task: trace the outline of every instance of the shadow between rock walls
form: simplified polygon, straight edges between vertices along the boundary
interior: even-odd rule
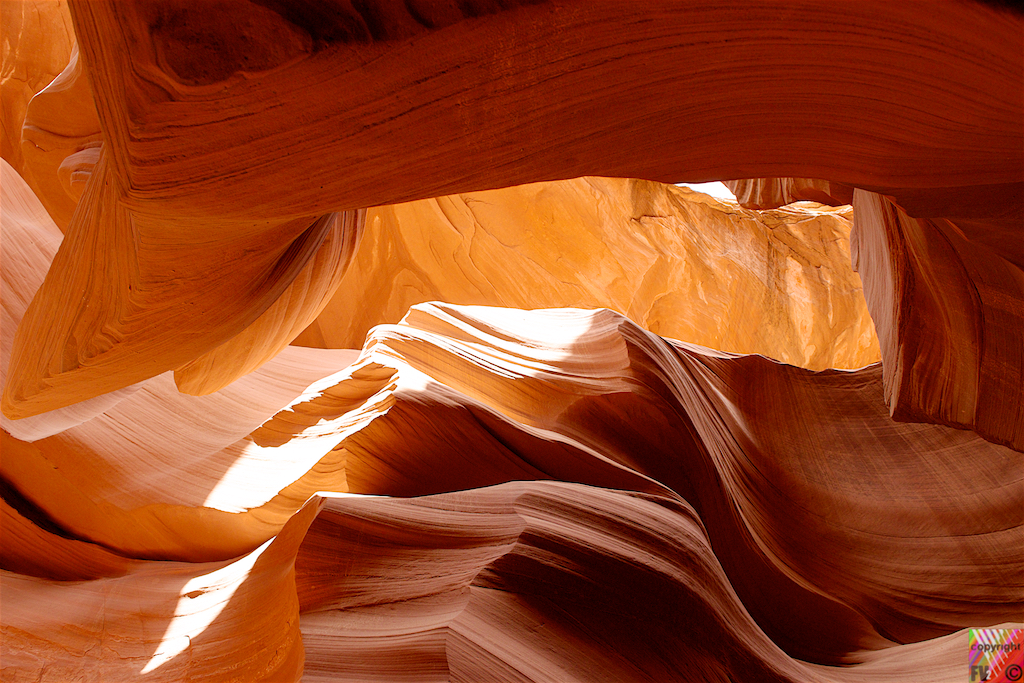
[[[814,663],[836,665],[852,663],[848,656],[857,651],[892,645],[858,611],[797,583],[761,549],[738,512],[737,492],[722,470],[729,458],[738,456],[731,449],[751,436],[748,431],[728,425],[712,397],[716,394],[699,359],[701,350],[691,356],[666,342],[651,335],[641,345],[625,342],[638,386],[632,391],[580,399],[557,418],[564,425],[588,425],[580,440],[635,471],[662,484],[693,507],[705,526],[712,549],[744,606],[764,633],[791,657]],[[733,357],[726,353],[718,362],[732,366],[751,360],[775,363],[759,357]]]
[[[291,518],[278,535],[250,553],[231,561],[189,567],[194,573],[194,577],[180,586],[173,612],[164,616],[165,629],[162,637],[139,673],[141,680],[203,680],[222,675],[225,670],[241,680],[295,681],[302,669],[304,652],[298,625],[299,606],[295,582],[295,560],[301,542],[322,506],[319,497],[313,497]]]
[[[685,370],[687,359],[678,357],[671,346],[609,311],[601,311],[580,328],[560,359],[546,358],[567,375],[585,376],[588,386],[604,384],[608,390],[580,392],[566,407],[528,398],[553,389],[544,373],[520,377],[488,397],[480,387],[464,386],[447,376],[446,390],[404,395],[388,412],[345,442],[349,453],[347,475],[351,492],[394,496],[422,496],[517,481],[547,479],[650,494],[669,503],[682,499],[693,505],[704,522],[714,550],[737,594],[763,631],[792,657],[825,664],[846,663],[849,652],[889,645],[860,613],[795,583],[761,551],[737,513],[733,494],[723,479],[694,420],[721,424],[715,408],[707,399],[698,378]],[[596,377],[587,359],[603,359],[605,376]],[[616,354],[611,366],[605,363],[609,354]],[[434,372],[441,383],[444,370]]]

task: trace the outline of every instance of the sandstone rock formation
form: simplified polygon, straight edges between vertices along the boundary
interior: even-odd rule
[[[728,181],[725,184],[743,207],[757,209],[768,209],[775,208],[799,201],[812,201],[830,205],[852,204],[853,188],[837,183],[815,179],[797,178],[759,178]]]
[[[526,182],[589,175],[639,177],[670,182],[756,175],[826,178],[926,205],[946,201],[952,191],[968,198],[967,213],[1019,210],[1024,160],[1006,151],[1022,148],[1020,20],[989,7],[957,3],[941,13],[867,2],[839,15],[826,3],[811,3],[798,13],[783,2],[763,4],[764,25],[743,8],[726,9],[665,2],[654,8],[630,8],[612,0],[581,8],[550,3],[470,6],[440,15],[385,2],[356,13],[241,2],[220,3],[200,22],[177,2],[122,4],[108,0],[72,5],[79,47],[89,70],[106,146],[94,182],[53,271],[55,281],[83,283],[96,260],[109,251],[122,255],[105,287],[88,295],[92,308],[48,291],[28,313],[13,352],[19,360],[3,394],[7,414],[28,416],[129,385],[185,363],[236,336],[275,301],[324,238],[317,219],[328,212]],[[213,240],[205,248],[221,255],[217,287],[249,287],[245,307],[216,306],[219,325],[197,330],[190,323],[215,313],[201,283],[211,268],[195,245],[197,233]],[[758,97],[781,70],[798,87],[784,98]],[[899,68],[887,50],[893,25],[916,27],[899,40]],[[187,300],[191,316],[166,310],[167,300]],[[731,38],[709,48],[704,25]],[[135,238],[128,249],[113,249],[108,240],[127,240],[128,223]],[[34,343],[52,321],[61,321],[43,344]],[[721,111],[747,113],[736,123]],[[773,50],[771,40],[785,40],[787,50]],[[829,89],[818,86],[826,63]],[[704,64],[725,65],[723,73],[705,70]],[[808,134],[811,120],[823,130]],[[579,106],[566,106],[566,91]],[[630,91],[628,107],[618,93]]]
[[[854,198],[856,221],[854,237],[855,265],[865,280],[873,281],[867,289],[868,304],[879,327],[885,371],[886,399],[895,418],[905,420],[925,420],[974,429],[986,437],[1024,452],[1024,305],[1024,252],[1019,220],[1011,219],[999,227],[1015,233],[994,250],[986,239],[948,219],[914,218],[884,196],[858,190]]]
[[[68,66],[68,61],[75,45],[75,36],[67,3],[50,0],[37,2],[7,2],[0,4],[0,17],[3,27],[2,69],[0,73],[0,93],[2,97],[2,135],[0,141],[2,156],[20,172],[24,170],[21,147],[22,127],[30,100]]]
[[[847,269],[852,212],[849,208],[791,207],[775,212],[748,211],[687,189],[634,180],[587,178],[557,183],[544,183],[369,209],[362,247],[318,320],[294,343],[339,348],[359,348],[373,325],[398,322],[411,305],[436,300],[460,304],[517,307],[605,307],[622,312],[647,329],[665,336],[728,351],[760,354],[811,369],[863,367],[880,359],[872,323],[861,299],[859,278]],[[375,300],[372,308],[352,306],[353,301]]]
[[[237,680],[297,680],[303,668],[303,649],[298,626],[294,566],[295,551],[319,504],[312,500],[276,537],[236,560],[204,563],[108,561],[113,571],[88,581],[55,582],[4,572],[4,619],[3,670],[6,679],[66,681],[89,676],[97,680],[138,680],[142,678],[164,681],[232,679]],[[50,536],[47,544],[36,543],[36,551],[69,551],[69,546],[87,555],[100,555],[96,547],[73,541],[58,543]],[[236,634],[244,631],[262,646],[243,648]]]
[[[994,4],[759,2],[743,5],[595,2],[219,2],[79,0],[4,4],[2,203],[0,543],[0,674],[4,680],[467,681],[962,681],[970,626],[1024,628],[1024,54],[1024,18]],[[726,180],[739,202],[723,202],[659,182]]]
[[[72,216],[102,149],[102,133],[92,93],[75,44],[68,65],[55,79],[29,101],[21,134],[21,150],[24,162],[20,170],[62,231],[66,231]]]

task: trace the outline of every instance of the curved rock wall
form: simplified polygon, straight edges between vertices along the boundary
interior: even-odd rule
[[[1023,17],[995,4],[763,2],[739,4],[580,2],[295,2],[228,0],[208,3],[83,1],[4,3],[2,208],[0,542],[0,674],[4,680],[469,681],[962,681],[970,627],[1024,628],[1024,159]],[[720,201],[660,182],[727,180],[739,203]]]
[[[533,308],[553,307],[612,308],[660,335],[733,352],[757,353],[811,369],[863,367],[880,359],[873,326],[863,302],[859,278],[850,270],[849,241],[852,211],[818,206],[789,207],[775,212],[750,211],[687,189],[636,180],[587,178],[439,198],[369,210],[362,245],[334,297],[320,317],[295,343],[340,348],[360,347],[373,325],[398,322],[411,305],[436,300],[459,304]],[[372,298],[374,307],[352,305]]]

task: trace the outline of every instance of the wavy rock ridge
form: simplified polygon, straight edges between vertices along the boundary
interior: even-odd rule
[[[880,359],[873,326],[860,293],[860,279],[847,268],[852,213],[848,208],[802,207],[753,212],[682,188],[635,180],[586,178],[556,183],[541,183],[495,191],[463,194],[368,210],[362,247],[320,317],[294,343],[347,349],[360,346],[373,325],[398,322],[411,305],[436,300],[459,304],[528,308],[549,307],[606,307],[622,312],[642,326],[661,335],[728,351],[760,354],[812,369],[863,367]],[[376,307],[361,310],[350,303],[370,299],[380,302]]]
[[[969,627],[1024,628],[1024,154],[1024,20],[1000,5],[860,2],[700,6],[683,2],[295,2],[224,0],[197,12],[188,2],[4,2],[0,380],[3,384],[0,672],[4,680],[467,681],[961,681]],[[721,201],[661,182],[727,180],[738,202]]]

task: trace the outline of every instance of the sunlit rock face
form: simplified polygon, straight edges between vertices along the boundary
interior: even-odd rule
[[[611,308],[657,334],[722,350],[759,354],[811,369],[863,367],[880,359],[877,343],[857,275],[848,268],[852,210],[805,204],[772,211],[752,211],[682,188],[636,180],[585,178],[438,198],[368,210],[362,245],[330,304],[296,343],[341,348],[359,347],[373,325],[398,322],[411,305],[428,301],[524,308],[552,307]],[[353,307],[350,302],[374,300],[373,307]]]
[[[997,4],[759,2],[733,7],[678,2],[291,2],[231,0],[217,3],[87,1],[4,3],[0,380],[3,384],[0,670],[3,680],[466,681],[963,681],[970,627],[1024,627],[1024,156],[1024,21]],[[718,200],[668,183],[721,180],[737,200]]]
[[[74,31],[67,2],[5,2],[0,7],[0,18],[3,24],[3,60],[0,72],[0,91],[2,95],[2,157],[26,176],[21,146],[22,131],[28,105],[33,96],[53,81],[67,66],[75,45]]]
[[[837,205],[852,204],[853,188],[840,184],[817,179],[797,178],[758,178],[729,181],[724,184],[731,191],[742,206],[755,209],[772,209],[802,200],[813,201],[829,205]]]

